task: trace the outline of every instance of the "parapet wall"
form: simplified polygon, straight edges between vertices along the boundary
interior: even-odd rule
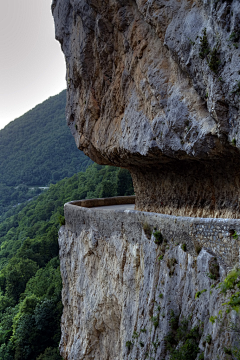
[[[224,262],[228,267],[232,267],[239,262],[240,232],[240,219],[202,218],[183,217],[131,210],[103,209],[90,209],[91,207],[112,205],[129,204],[134,203],[134,197],[121,197],[75,201],[65,204],[64,209],[67,229],[78,234],[83,230],[87,230],[91,228],[99,233],[104,238],[109,238],[113,234],[119,235],[120,239],[124,235],[128,242],[136,243],[143,236],[143,224],[148,224],[152,230],[156,229],[160,231],[165,239],[169,242],[176,244],[186,244],[188,252],[195,256],[196,254],[196,245],[199,245],[214,252],[218,258]]]
[[[239,246],[237,233],[240,233],[240,220],[195,218],[182,217],[130,210],[133,206],[123,204],[134,199],[113,198],[104,200],[106,208],[102,207],[104,201],[97,199],[72,202],[65,205],[65,226],[60,227],[59,234],[60,264],[63,287],[62,293],[63,313],[61,324],[62,333],[60,345],[60,354],[66,360],[129,360],[134,359],[145,360],[147,356],[153,360],[170,359],[170,354],[166,344],[171,330],[173,315],[178,327],[183,319],[188,319],[188,329],[199,329],[195,346],[203,359],[226,359],[224,347],[231,348],[238,344],[238,335],[218,323],[212,324],[209,320],[211,316],[217,316],[222,311],[224,324],[231,320],[233,326],[239,326],[239,322],[233,314],[227,314],[221,305],[227,301],[217,285],[225,279],[228,269],[239,262]],[[166,240],[160,245],[155,243],[155,237],[149,233],[155,228],[160,230]],[[172,333],[177,354],[181,355],[185,345],[175,336],[176,330]],[[203,246],[200,252],[195,250],[198,242]],[[211,335],[211,347],[205,340]],[[101,208],[95,208],[97,203]],[[181,246],[185,242],[186,248]]]
[[[119,205],[128,204],[135,204],[135,196],[120,196],[116,197],[106,198],[101,198],[78,200],[69,202],[68,204],[74,205],[82,207],[89,208],[103,206]]]

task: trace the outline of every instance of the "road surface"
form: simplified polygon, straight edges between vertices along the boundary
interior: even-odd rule
[[[119,210],[134,210],[135,204],[123,204],[119,205],[115,205],[105,206],[92,207],[91,209],[110,210],[108,209]]]

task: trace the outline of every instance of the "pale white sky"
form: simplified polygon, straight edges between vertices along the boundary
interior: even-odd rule
[[[0,129],[4,127],[7,123],[13,120],[48,98],[66,88],[65,75],[65,61],[59,43],[55,40],[54,31],[54,24],[51,12],[51,0],[0,0]]]

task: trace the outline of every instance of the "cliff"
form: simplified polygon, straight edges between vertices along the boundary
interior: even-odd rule
[[[62,357],[69,360],[131,360],[135,359],[170,360],[206,360],[229,359],[230,349],[239,343],[232,327],[239,329],[239,319],[234,312],[221,305],[227,300],[218,285],[225,277],[228,270],[239,263],[240,169],[239,103],[240,89],[240,13],[239,0],[161,0],[157,1],[135,0],[53,0],[52,9],[55,22],[56,36],[60,43],[66,59],[68,95],[66,112],[68,123],[78,148],[99,164],[109,164],[129,169],[133,179],[136,197],[135,210],[110,210],[88,209],[87,202],[75,202],[65,205],[66,225],[60,229],[59,236],[61,268],[63,283],[63,298],[62,336],[60,346]],[[235,300],[240,303],[238,293]]]
[[[66,58],[68,91],[67,110],[67,120],[78,147],[93,160],[100,164],[110,164],[128,168],[132,174],[136,196],[136,206],[138,210],[151,211],[177,215],[238,218],[240,214],[239,199],[240,190],[239,155],[240,142],[239,129],[240,63],[240,13],[239,0],[180,0],[138,1],[114,0],[110,1],[92,0],[54,0],[52,6],[55,22],[56,34]]]
[[[62,357],[69,360],[88,360],[92,359],[103,360],[158,359],[211,360],[226,360],[232,358],[224,352],[224,348],[229,349],[238,344],[236,333],[229,328],[233,326],[240,326],[239,319],[234,311],[227,314],[227,307],[221,305],[230,297],[222,295],[217,284],[225,278],[228,269],[238,262],[238,239],[234,252],[234,239],[231,235],[231,228],[240,231],[240,220],[204,219],[183,218],[165,215],[126,210],[101,210],[84,208],[70,203],[65,205],[66,225],[61,228],[59,234],[61,269],[63,284],[62,296],[64,308],[62,320],[62,336],[60,346]],[[211,316],[218,316],[222,310],[222,321],[212,324],[209,320]],[[150,234],[150,230],[160,231],[163,236],[158,242],[155,236]],[[176,357],[172,357],[174,348]]]

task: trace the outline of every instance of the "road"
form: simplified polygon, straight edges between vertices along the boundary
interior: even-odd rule
[[[133,204],[122,204],[120,205],[114,205],[106,206],[92,207],[91,209],[110,210],[108,209],[117,210],[134,210],[135,205]]]

